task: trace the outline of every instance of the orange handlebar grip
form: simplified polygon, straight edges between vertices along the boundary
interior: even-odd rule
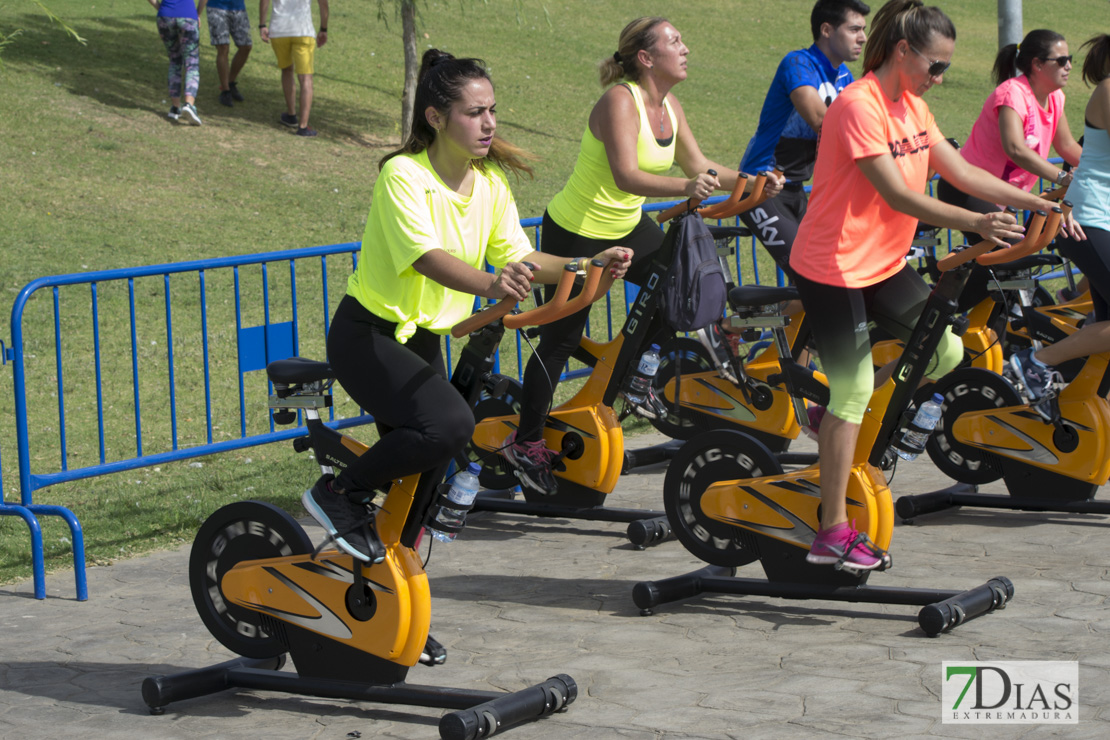
[[[507,318],[504,324],[508,327],[510,319],[515,319],[518,326],[533,323],[546,323],[544,318],[556,312],[564,306],[571,291],[577,272],[573,264],[569,263],[565,267],[557,286],[555,295],[552,300],[539,307]],[[515,300],[507,298],[478,312],[458,323],[452,328],[451,333],[454,338],[461,338],[509,313],[516,304]]]
[[[704,218],[719,218],[724,217],[717,214],[723,213],[733,207],[739,202],[743,195],[748,175],[742,172],[739,172],[736,185],[734,189],[727,200],[699,209],[700,215]]]
[[[764,192],[767,178],[767,173],[759,173],[754,181],[751,193],[740,201],[732,210],[723,214],[723,217],[731,217],[747,211],[768,199]]]
[[[477,312],[452,327],[451,334],[454,338],[461,338],[466,336],[480,328],[505,315],[515,307],[517,301],[506,298]]]
[[[657,222],[661,224],[674,218],[685,211],[697,209],[698,204],[702,201],[691,198],[684,202],[675,205],[659,213],[656,218]]]
[[[984,254],[994,248],[993,242],[984,240],[957,252],[952,252],[937,261],[937,267],[941,272],[945,272],[974,259]]]
[[[1044,246],[1039,244],[1048,216],[1045,211],[1037,211],[1030,220],[1030,226],[1024,238],[1016,244],[998,251],[982,255],[976,259],[982,265],[995,265],[1009,262],[1037,251]],[[1060,211],[1057,207],[1054,211]]]

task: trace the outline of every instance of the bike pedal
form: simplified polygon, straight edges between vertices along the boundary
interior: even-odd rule
[[[1058,400],[1058,396],[1052,395],[1030,403],[1030,407],[1047,423],[1052,424],[1056,424],[1061,420]]]

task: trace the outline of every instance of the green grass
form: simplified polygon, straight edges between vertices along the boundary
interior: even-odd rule
[[[357,241],[361,238],[379,157],[399,143],[401,67],[400,22],[382,24],[366,4],[334,3],[328,45],[318,52],[312,124],[321,132],[316,140],[299,140],[276,122],[283,103],[271,50],[258,41],[239,83],[248,101],[229,110],[216,104],[214,57],[204,25],[199,109],[206,125],[196,129],[166,121],[165,56],[149,5],[133,0],[52,0],[48,5],[89,42],[78,46],[31,5],[0,5],[0,37],[7,38],[0,77],[0,286],[11,301],[25,284],[39,276]],[[689,79],[676,89],[703,152],[723,164],[734,166],[754,129],[764,93],[781,56],[808,43],[809,0],[784,0],[770,5],[728,0],[696,6],[665,3],[491,0],[484,2],[429,2],[424,6],[419,50],[432,46],[487,59],[496,84],[501,135],[541,156],[535,179],[514,186],[522,216],[537,216],[569,176],[589,109],[598,96],[596,62],[612,52],[623,23],[646,12],[669,14],[691,49]],[[203,459],[201,468],[183,462],[52,487],[38,492],[35,501],[69,506],[84,523],[90,562],[102,562],[186,541],[207,513],[234,498],[260,498],[296,508],[297,494],[313,476],[312,464],[282,444]],[[927,98],[945,134],[965,139],[987,93],[996,40],[994,0],[942,4],[960,29],[953,68]],[[62,298],[63,346],[71,467],[97,456],[92,366],[84,351],[92,330],[87,292]],[[55,370],[49,300],[41,299],[28,308],[28,372],[39,388],[31,399],[37,471],[58,468],[56,399],[50,396]],[[174,280],[174,341],[183,444],[204,440],[203,399],[199,393],[199,319],[196,281]],[[213,359],[217,440],[238,436],[237,407],[228,280],[213,275],[208,290],[214,336]],[[139,396],[145,412],[157,412],[165,396],[166,348],[161,280],[136,281],[141,340],[136,354],[145,380]],[[1052,27],[1069,36],[1073,54],[1105,7],[1103,0],[1075,0],[1065,3],[1026,3],[1025,28]],[[126,289],[106,285],[99,296],[106,377],[130,376],[130,338],[118,331],[127,307]],[[135,445],[130,382],[105,384],[108,458],[129,456]],[[0,518],[0,584],[30,576],[27,528],[12,516]],[[5,499],[18,496],[13,417],[10,402],[0,403],[0,448]],[[69,566],[69,532],[57,519],[43,519],[48,568]],[[169,443],[168,420],[156,415],[143,431],[144,449],[162,449]],[[319,316],[306,320],[300,338],[306,355],[323,356]],[[1069,89],[1068,116],[1077,134],[1087,93],[1076,75]],[[248,402],[251,430],[265,427],[264,391],[254,387]],[[0,370],[0,399],[11,399],[11,365]],[[259,271],[245,270],[245,291],[258,294]],[[343,291],[341,270],[328,280],[333,301]],[[282,270],[272,270],[275,295],[288,283]],[[276,299],[278,320],[288,320],[288,299]],[[260,324],[258,303],[250,304],[247,318]],[[299,284],[306,302],[314,291],[306,279]],[[8,344],[12,332],[3,318],[0,336]]]

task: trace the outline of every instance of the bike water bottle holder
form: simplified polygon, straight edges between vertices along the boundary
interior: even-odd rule
[[[436,496],[429,508],[424,521],[425,527],[443,532],[457,534],[465,527],[465,515],[462,525],[451,525],[437,519],[442,509],[450,509],[454,511],[466,513],[472,510],[474,503],[464,506],[450,500],[447,495],[451,488],[450,483],[444,482],[436,487]]]
[[[921,455],[925,450],[925,442],[920,447],[911,444],[906,441],[906,436],[912,432],[916,432],[924,434],[927,440],[934,430],[921,427],[916,425],[911,419],[900,432],[897,440],[891,443],[891,447],[910,454]]]

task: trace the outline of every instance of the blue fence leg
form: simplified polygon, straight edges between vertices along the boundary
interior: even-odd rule
[[[71,530],[76,588],[76,597],[79,602],[88,600],[85,560],[85,553],[82,528],[77,518],[71,511],[64,507],[52,505],[34,504],[27,507],[30,511],[42,515],[53,515],[63,517]],[[41,558],[42,547],[40,534],[39,547],[39,557]]]
[[[41,528],[35,515],[28,509],[22,506],[0,502],[0,516],[17,516],[22,517],[29,529],[31,536],[34,591],[34,597],[41,600],[46,598],[43,547]]]

